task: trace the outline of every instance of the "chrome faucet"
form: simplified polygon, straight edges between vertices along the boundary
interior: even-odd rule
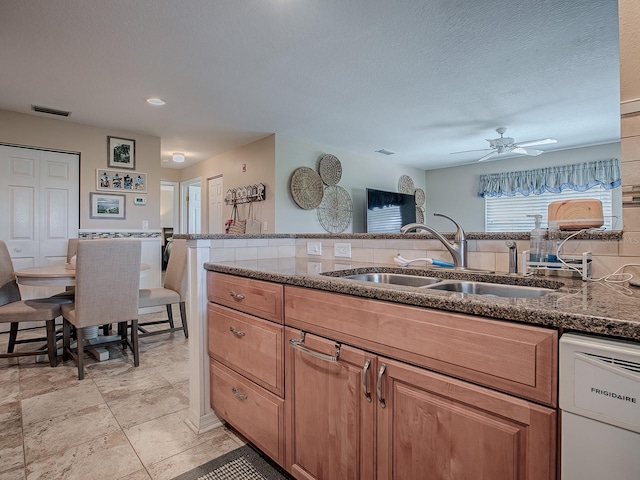
[[[454,267],[461,268],[468,268],[467,251],[467,242],[464,231],[456,221],[446,215],[438,213],[434,213],[434,216],[438,216],[446,218],[453,222],[457,229],[455,234],[453,243],[449,242],[442,234],[428,225],[417,223],[411,223],[404,226],[399,231],[404,234],[412,230],[421,229],[426,230],[435,236],[447,249],[450,253],[453,259]]]
[[[512,240],[506,240],[506,245],[509,249],[509,274],[517,274],[517,249],[516,242]]]

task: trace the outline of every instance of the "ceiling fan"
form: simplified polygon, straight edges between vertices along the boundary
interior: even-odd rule
[[[542,154],[542,150],[527,148],[534,146],[557,143],[557,140],[553,138],[547,138],[516,143],[512,137],[503,137],[506,131],[506,127],[500,127],[495,130],[500,136],[500,138],[492,139],[485,139],[489,142],[490,148],[464,151],[458,152],[452,152],[452,154],[492,150],[477,161],[480,162],[487,160],[497,155],[505,153],[511,153],[522,154],[532,156],[536,156]]]

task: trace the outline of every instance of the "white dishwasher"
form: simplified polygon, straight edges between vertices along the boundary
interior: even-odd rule
[[[574,334],[564,334],[560,340],[559,404],[561,411],[561,480],[640,480],[640,344],[592,337]]]

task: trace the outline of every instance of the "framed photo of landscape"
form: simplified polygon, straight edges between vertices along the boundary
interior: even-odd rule
[[[147,193],[147,174],[142,172],[128,171],[122,171],[107,169],[96,169],[97,174],[96,183],[96,189],[103,191],[111,191],[127,193]]]
[[[106,194],[98,192],[90,192],[90,218],[95,219],[125,219],[126,215],[125,211],[126,205],[126,196],[123,194]]]
[[[108,167],[113,168],[135,169],[135,140],[108,136]]]

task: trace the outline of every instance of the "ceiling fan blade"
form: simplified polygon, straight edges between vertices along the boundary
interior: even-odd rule
[[[542,150],[532,149],[527,149],[520,147],[516,147],[509,150],[513,153],[524,154],[524,155],[535,156],[542,154],[543,152]]]
[[[496,150],[493,151],[479,159],[478,162],[481,162],[489,159],[493,157],[494,156],[498,155],[498,151]]]
[[[492,150],[491,148],[488,148],[484,149],[480,149],[470,150],[464,151],[450,152],[450,154],[455,154],[466,153],[482,151],[487,151]]]
[[[543,145],[557,143],[557,139],[551,138],[546,138],[544,139],[534,140],[523,142],[518,142],[516,145],[519,147],[526,147],[539,145]]]

